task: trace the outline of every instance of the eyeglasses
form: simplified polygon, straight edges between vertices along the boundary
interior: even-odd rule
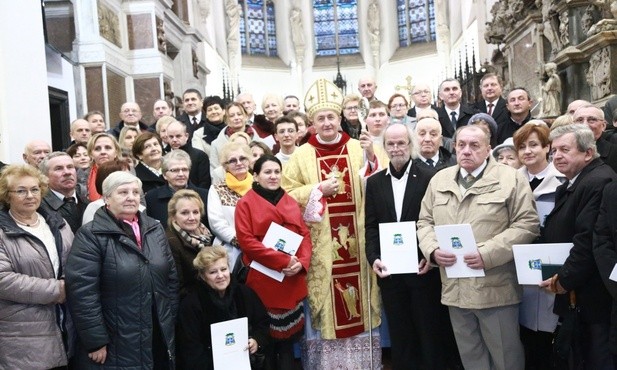
[[[412,95],[422,95],[420,94],[430,95],[430,91],[428,90],[420,90],[413,92]]]
[[[591,116],[589,117],[579,117],[573,122],[578,123],[584,123],[585,121],[589,123],[594,124],[601,121],[601,119],[596,117]]]
[[[37,187],[35,187],[30,189],[20,188],[16,190],[9,190],[10,193],[14,193],[15,194],[20,198],[26,198],[29,193],[33,195],[31,196],[36,196],[40,195],[41,191],[41,189]]]
[[[359,106],[351,106],[349,107],[345,107],[344,109],[348,111],[357,111],[359,110]]]
[[[245,162],[248,162],[249,159],[246,157],[242,156],[238,158],[231,158],[226,162],[225,163],[229,165],[233,165]]]
[[[188,173],[190,172],[190,169],[186,167],[182,168],[173,168],[166,170],[169,172],[176,174],[181,172]]]
[[[386,142],[385,146],[386,146],[387,149],[404,148],[408,146],[409,144],[409,142],[400,141],[398,142]]]
[[[391,108],[397,109],[406,107],[406,105],[404,104],[394,104],[390,106],[392,107]]]

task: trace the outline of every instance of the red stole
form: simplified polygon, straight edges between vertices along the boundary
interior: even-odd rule
[[[352,169],[352,162],[346,145],[350,138],[347,134],[341,132],[342,138],[337,144],[321,144],[314,135],[308,141],[316,150],[317,163],[321,181],[334,177],[339,183],[339,190],[336,195],[326,198],[326,205],[329,215],[333,261],[330,288],[333,299],[331,303],[334,314],[334,324],[336,338],[346,338],[362,333],[365,329],[364,322],[366,318],[363,314],[361,301],[366,300],[360,273],[361,269],[359,247],[359,234],[363,230],[358,230],[357,223],[357,214],[361,199],[355,199],[355,186],[359,186],[358,182],[354,181],[354,177],[358,177],[356,170]]]

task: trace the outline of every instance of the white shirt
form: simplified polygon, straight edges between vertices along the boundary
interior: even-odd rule
[[[65,196],[62,194],[50,188],[48,189],[61,200],[64,201]],[[76,196],[75,192],[74,191],[72,196],[69,196],[75,199],[75,203],[78,203],[78,199]]]
[[[473,171],[472,171],[471,175],[475,178],[477,178],[480,174],[484,170],[488,163],[488,160],[485,160],[483,164]],[[467,177],[470,174],[466,170],[461,167],[459,171],[460,175],[463,179]],[[461,194],[464,195],[468,189],[466,189],[461,185],[459,183],[459,189],[461,190]]]
[[[386,175],[390,175],[390,176],[394,198],[394,202],[396,214],[397,221],[400,221],[402,214],[402,210],[405,192],[407,182],[409,174],[412,161],[410,161],[405,171],[403,176],[398,180],[395,176],[391,176],[390,167],[389,165],[386,170]]]

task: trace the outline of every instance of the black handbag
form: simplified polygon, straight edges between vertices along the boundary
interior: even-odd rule
[[[560,326],[555,336],[553,343],[553,351],[555,360],[559,368],[578,369],[582,368],[583,362],[580,339],[580,309],[576,303],[576,294],[571,290],[569,298],[569,308],[567,313],[563,318]]]
[[[240,253],[237,258],[233,267],[232,271],[232,275],[236,282],[237,282],[245,285],[249,270],[249,266],[246,266],[243,262],[242,257],[242,253]]]

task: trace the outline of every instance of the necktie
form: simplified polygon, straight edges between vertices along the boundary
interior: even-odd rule
[[[451,122],[453,126],[454,130],[456,130],[457,126],[457,122],[456,113],[457,112],[453,111],[450,113],[451,117]]]
[[[66,203],[71,203],[75,204],[76,202],[74,197],[64,197],[63,202]]]
[[[193,116],[192,121],[193,126],[197,126],[198,124],[196,117],[194,117]]]
[[[493,103],[489,103],[488,106],[488,111],[487,113],[492,116],[493,109],[494,105]]]
[[[461,178],[459,175],[459,184],[462,185],[465,189],[469,189],[476,181],[477,180],[473,175],[469,174],[464,178]]]
[[[433,159],[430,158],[426,160],[426,162],[430,167],[434,167],[434,163]]]

